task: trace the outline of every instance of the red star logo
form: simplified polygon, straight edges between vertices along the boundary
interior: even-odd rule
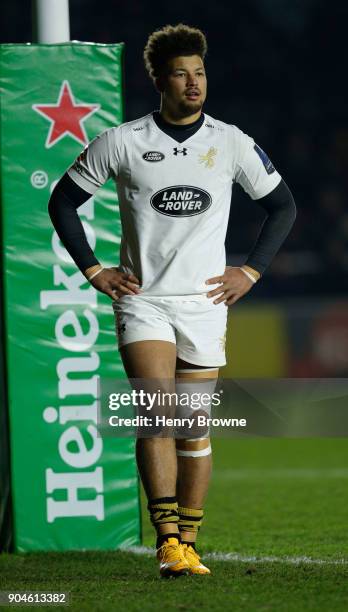
[[[63,138],[68,135],[73,138],[79,143],[84,145],[88,144],[88,139],[83,122],[92,114],[100,108],[100,104],[90,104],[86,103],[76,104],[68,81],[64,80],[61,86],[57,104],[34,104],[32,108],[51,122],[49,132],[45,144],[46,148],[50,148]]]

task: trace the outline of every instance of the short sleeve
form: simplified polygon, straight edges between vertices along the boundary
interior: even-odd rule
[[[93,194],[100,187],[113,175],[117,177],[118,171],[118,165],[117,128],[112,128],[102,133],[90,142],[67,171],[69,176],[83,189],[89,193]]]
[[[255,142],[252,138],[233,126],[236,131],[234,140],[235,168],[234,180],[239,183],[247,194],[254,200],[259,199],[269,194],[281,182],[281,177],[266,154]]]

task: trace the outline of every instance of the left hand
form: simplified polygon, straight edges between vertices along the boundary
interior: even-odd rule
[[[223,302],[227,305],[232,305],[252,288],[254,284],[239,267],[226,267],[225,272],[223,275],[211,278],[206,281],[206,284],[212,284],[221,283],[219,287],[207,293],[207,297],[221,296],[214,300],[214,305]]]

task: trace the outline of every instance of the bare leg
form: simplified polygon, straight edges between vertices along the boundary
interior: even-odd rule
[[[174,438],[138,438],[136,445],[136,455],[138,468],[148,500],[176,496],[177,464],[175,442]],[[168,385],[164,391],[175,392],[175,379],[176,345],[170,342],[160,341],[139,341],[124,346],[120,351],[128,378],[161,379]],[[178,532],[177,524],[166,523],[158,526],[158,534]]]
[[[203,508],[204,501],[208,490],[212,468],[212,454],[200,457],[188,457],[178,456],[177,500],[179,505],[186,508],[199,509]],[[204,379],[216,379],[218,375],[218,369],[213,370],[207,369],[206,371],[188,372],[177,372],[176,377],[181,380]],[[181,440],[176,441],[177,449],[184,450],[200,450],[208,447],[211,440],[207,439],[195,441]],[[182,540],[194,542],[198,533],[181,531]],[[200,367],[178,360],[177,369],[199,369]]]
[[[177,499],[180,506],[199,509],[202,508],[208,490],[212,468],[212,454],[201,457],[178,457]],[[189,442],[185,440],[177,440],[177,448],[181,450],[200,450],[209,446],[210,441],[208,437],[207,439],[195,442]]]

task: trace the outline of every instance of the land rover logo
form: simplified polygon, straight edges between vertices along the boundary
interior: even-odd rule
[[[151,198],[151,206],[158,212],[165,215],[175,217],[187,217],[201,214],[207,210],[212,204],[212,200],[209,193],[199,188],[193,186],[183,185],[181,186],[173,186],[165,188],[155,193]]]
[[[157,151],[149,151],[145,153],[142,156],[144,160],[150,162],[157,162],[162,161],[165,157],[166,156],[162,153]]]

